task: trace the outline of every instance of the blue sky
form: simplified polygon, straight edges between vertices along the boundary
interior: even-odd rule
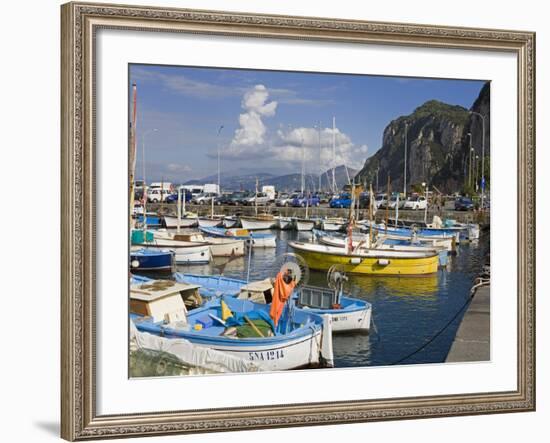
[[[433,99],[469,108],[483,86],[484,81],[427,79],[357,75],[306,73],[226,69],[130,65],[130,84],[137,83],[138,110],[137,131],[138,144],[136,177],[141,177],[143,141],[145,144],[147,181],[160,180],[179,182],[217,174],[217,153],[220,149],[222,176],[266,172],[277,174],[300,172],[304,158],[306,173],[316,173],[342,163],[358,168],[381,147],[383,130],[391,120],[409,114],[426,101]],[[337,153],[333,159],[333,138]],[[333,131],[333,116],[336,123]]]

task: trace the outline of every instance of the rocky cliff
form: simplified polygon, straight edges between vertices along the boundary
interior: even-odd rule
[[[489,124],[490,85],[487,81],[470,110],[433,100],[427,102],[415,109],[411,115],[399,117],[388,124],[383,133],[382,147],[367,161],[356,177],[360,182],[372,182],[376,187],[377,170],[380,189],[385,189],[388,175],[391,180],[391,189],[396,190],[403,190],[404,174],[404,150],[407,143],[407,187],[410,192],[412,185],[418,185],[425,181],[430,187],[434,185],[443,192],[461,191],[467,185],[471,167],[471,183],[475,185],[475,172],[477,167],[478,184],[481,176],[482,126],[482,118],[472,112],[482,114],[485,120],[485,160],[486,180],[488,184],[490,129]],[[472,155],[470,163],[470,132],[471,136]]]

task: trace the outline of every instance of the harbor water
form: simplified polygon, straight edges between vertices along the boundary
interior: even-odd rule
[[[366,300],[372,304],[374,324],[369,334],[333,334],[333,342],[335,367],[353,367],[401,364],[436,363],[444,362],[464,313],[457,314],[467,301],[472,283],[486,262],[489,251],[489,232],[474,242],[461,244],[456,255],[451,256],[447,268],[439,270],[436,275],[416,277],[393,277],[349,275],[346,291],[350,296]],[[277,274],[276,257],[293,250],[287,243],[291,240],[310,241],[313,233],[306,232],[271,230],[277,237],[277,248],[255,249],[251,252],[250,281],[273,277]],[[224,258],[217,258],[208,265],[178,265],[178,271],[184,273],[205,274],[247,279],[248,255],[229,261]],[[327,287],[326,272],[310,270],[309,285]]]

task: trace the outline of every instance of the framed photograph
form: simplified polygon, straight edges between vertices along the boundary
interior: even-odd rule
[[[530,32],[98,4],[67,3],[62,10],[62,437],[68,440],[204,432],[526,411],[535,409],[535,34]]]

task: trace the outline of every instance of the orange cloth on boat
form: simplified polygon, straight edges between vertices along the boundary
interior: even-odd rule
[[[274,287],[274,291],[271,304],[270,315],[276,327],[281,315],[283,311],[285,303],[291,295],[294,289],[296,284],[294,280],[289,283],[285,283],[283,273],[279,272],[275,280]]]

